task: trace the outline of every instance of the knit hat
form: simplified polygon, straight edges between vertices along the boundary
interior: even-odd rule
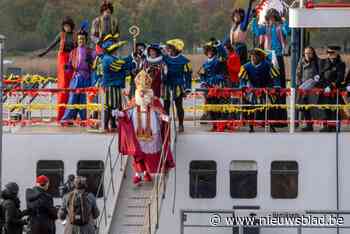
[[[49,182],[49,178],[48,177],[44,175],[41,175],[36,178],[36,183],[40,185],[40,186],[44,186]]]
[[[19,188],[18,184],[14,182],[11,182],[5,185],[5,189],[10,193],[16,195],[18,194]]]

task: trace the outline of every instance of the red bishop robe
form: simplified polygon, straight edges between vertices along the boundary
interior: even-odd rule
[[[167,171],[175,166],[170,148],[170,126],[168,123],[161,120],[160,115],[164,113],[164,110],[160,101],[158,98],[154,97],[151,104],[149,105],[148,110],[150,112],[153,136],[151,137],[157,138],[157,134],[159,130],[159,142],[155,139],[155,141],[147,142],[137,136],[136,132],[138,128],[137,123],[139,122],[134,118],[140,110],[133,99],[127,109],[123,111],[123,117],[118,117],[119,143],[119,152],[124,155],[132,156],[135,160],[133,165],[136,172],[143,172],[142,167],[145,167],[147,172],[156,174],[160,167],[160,161],[162,149],[167,153],[162,157],[166,157],[166,163],[165,167]]]

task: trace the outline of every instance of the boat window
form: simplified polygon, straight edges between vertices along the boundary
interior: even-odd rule
[[[216,195],[216,182],[217,170],[217,166],[215,161],[192,161],[190,164],[190,172],[189,170],[190,178],[190,197],[195,199],[214,198]]]
[[[255,198],[257,195],[257,163],[254,161],[232,161],[230,167],[230,193],[232,198],[236,198],[247,199]]]
[[[64,165],[63,161],[55,160],[41,160],[37,162],[37,167],[36,174],[37,176],[44,175],[48,177],[50,182],[49,188],[48,191],[52,196],[57,198],[60,197],[60,191],[59,189],[62,184],[63,186],[64,180]]]
[[[99,161],[95,160],[97,161],[79,161],[78,163],[77,170],[77,174],[78,176],[82,176],[86,178],[88,186],[87,191],[93,193],[97,198],[103,197],[103,185],[99,190],[99,186],[101,181],[103,178],[104,165],[103,161]],[[96,193],[99,191],[99,195]]]
[[[273,198],[286,199],[293,199],[297,197],[298,193],[298,163],[294,161],[274,161],[271,165],[271,195]]]

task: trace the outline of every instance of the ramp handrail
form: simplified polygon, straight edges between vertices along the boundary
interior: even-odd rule
[[[103,193],[103,206],[101,214],[97,220],[97,233],[100,233],[102,224],[106,227],[108,226],[107,205],[107,200],[110,195],[111,191],[115,195],[116,191],[114,185],[114,181],[113,176],[115,172],[116,169],[118,169],[117,164],[120,159],[120,165],[119,169],[122,170],[122,158],[119,152],[117,156],[118,157],[112,157],[112,150],[113,143],[117,140],[116,135],[115,136],[114,134],[109,143],[107,152],[106,157],[104,163],[104,168],[103,175],[100,182],[97,193],[97,196],[101,191],[102,189]],[[106,187],[105,181],[107,176],[107,172],[110,172],[110,177],[108,183]]]
[[[170,112],[170,120],[166,127],[164,139],[164,142],[162,146],[161,158],[157,170],[157,175],[155,178],[154,186],[151,193],[150,197],[146,205],[144,216],[144,222],[143,229],[141,234],[155,234],[159,226],[160,213],[163,199],[165,198],[167,176],[166,165],[168,157],[169,147],[171,152],[175,152],[175,147],[177,135],[176,126],[175,107],[172,101]],[[165,144],[170,141],[169,145]]]

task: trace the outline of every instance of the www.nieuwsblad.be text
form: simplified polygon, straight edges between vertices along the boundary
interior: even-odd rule
[[[330,216],[322,216],[302,215],[297,217],[291,216],[293,217],[277,217],[270,215],[263,217],[237,217],[227,216],[223,217],[219,214],[214,214],[209,217],[209,224],[214,227],[217,226],[339,226],[344,225],[344,217]]]

